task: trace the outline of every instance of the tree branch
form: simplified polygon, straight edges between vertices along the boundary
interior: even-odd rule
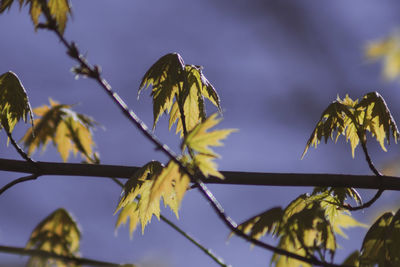
[[[400,191],[400,177],[384,176],[379,177],[372,175],[328,174],[300,173],[273,173],[229,171],[220,171],[225,177],[224,181],[216,177],[210,177],[204,180],[205,183],[212,184],[235,185],[272,186],[287,186],[300,187],[304,186],[335,187],[350,187],[366,189],[379,189]],[[109,165],[101,164],[60,163],[52,162],[41,162],[39,161],[35,163],[40,169],[40,176],[56,175],[59,176],[75,176],[98,177],[107,178],[112,177],[129,179],[140,167],[131,166]],[[5,171],[34,174],[38,170],[33,165],[25,161],[6,159],[0,159],[0,171]]]
[[[17,247],[5,246],[0,246],[0,252],[22,255],[27,256],[31,256],[45,258],[52,258],[61,260],[65,262],[71,262],[80,265],[102,266],[111,267],[124,266],[124,264],[118,264],[109,262],[94,260],[86,258],[75,257],[59,255],[59,254],[48,252],[43,250],[35,249],[29,249]]]
[[[32,175],[25,176],[14,180],[4,186],[0,189],[0,195],[4,193],[7,190],[13,186],[19,183],[26,182],[24,181],[34,180],[38,178],[39,176],[39,174],[30,174]]]

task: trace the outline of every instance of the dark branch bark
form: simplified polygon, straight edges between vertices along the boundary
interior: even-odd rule
[[[400,178],[389,176],[353,175],[337,174],[278,173],[244,172],[234,171],[221,171],[225,177],[224,181],[215,177],[211,177],[204,182],[214,184],[273,186],[311,186],[350,187],[368,189],[379,189],[400,191]],[[74,176],[101,177],[107,178],[111,177],[128,178],[139,168],[135,167],[112,165],[102,165],[86,164],[68,163],[36,162],[40,169],[40,173],[37,173],[37,168],[28,162],[18,160],[0,159],[0,170],[5,171],[34,174],[47,175]]]
[[[70,262],[81,265],[100,266],[108,266],[112,267],[125,266],[122,264],[118,264],[114,263],[95,260],[91,259],[76,257],[65,256],[45,251],[36,249],[29,249],[17,247],[5,246],[0,246],[0,252],[29,256],[58,259],[66,262]]]

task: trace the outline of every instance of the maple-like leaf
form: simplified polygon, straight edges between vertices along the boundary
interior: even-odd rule
[[[18,121],[22,119],[25,123],[27,121],[28,113],[32,122],[33,122],[31,106],[30,105],[26,91],[22,84],[20,80],[15,73],[10,71],[0,75],[0,122],[1,126],[11,133]]]
[[[237,129],[228,129],[208,131],[220,122],[220,119],[216,119],[217,112],[209,117],[203,122],[198,124],[186,137],[183,141],[181,145],[182,153],[187,147],[196,153],[194,156],[193,160],[195,164],[206,177],[211,174],[217,177],[223,178],[223,175],[217,171],[217,166],[212,160],[220,156],[209,147],[214,146],[222,146],[221,140],[225,139],[228,135]]]
[[[57,24],[58,31],[63,34],[65,29],[68,18],[68,15],[71,15],[71,9],[68,0],[18,0],[20,8],[24,5],[29,5],[30,12],[31,18],[35,28],[39,25],[39,19],[42,12],[42,5],[41,1],[44,1],[48,6],[50,14],[54,19]],[[17,0],[0,0],[0,13],[4,12],[6,9],[10,9],[12,5]]]
[[[128,181],[125,185],[123,191],[123,195],[119,202],[114,214],[120,211],[116,226],[117,229],[122,223],[126,223],[127,219],[131,219],[129,228],[131,236],[140,221],[142,228],[142,234],[146,225],[150,222],[153,215],[160,218],[160,201],[162,197],[165,206],[170,206],[178,218],[178,211],[180,204],[187,189],[190,181],[187,176],[180,173],[178,165],[171,160],[165,168],[160,162],[152,161],[140,168]]]
[[[71,150],[75,155],[79,152],[88,162],[92,162],[94,157],[93,148],[95,144],[92,137],[91,129],[95,127],[96,123],[93,119],[83,114],[76,113],[72,110],[72,106],[60,104],[50,99],[50,106],[44,105],[34,109],[34,113],[41,118],[35,119],[34,121],[35,125],[32,132],[32,128],[27,131],[22,139],[24,146],[28,148],[28,155],[32,154],[36,149],[42,145],[42,149],[43,151],[51,140],[55,145],[63,160],[63,161],[67,161]]]
[[[364,238],[362,245],[360,259],[360,266],[399,266],[400,264],[400,210],[398,210],[395,214],[391,212],[386,212],[378,218],[368,231]]]
[[[376,92],[365,94],[361,101],[353,100],[347,95],[343,100],[338,97],[323,113],[308,141],[302,156],[302,159],[311,145],[316,148],[324,136],[325,144],[329,138],[333,138],[334,131],[336,134],[335,143],[340,135],[345,135],[346,141],[350,141],[353,159],[355,150],[360,141],[360,135],[362,143],[366,143],[366,132],[368,131],[379,143],[384,151],[386,151],[384,144],[385,138],[388,144],[392,135],[396,142],[399,137],[399,133],[395,122],[383,98]]]
[[[160,117],[164,113],[170,113],[169,124],[169,130],[177,122],[176,133],[180,133],[181,138],[187,132],[191,131],[197,124],[205,120],[206,116],[205,110],[204,99],[205,97],[221,111],[220,100],[218,95],[215,89],[202,73],[202,67],[193,65],[185,65],[181,56],[176,53],[170,53],[159,59],[146,73],[143,78],[139,89],[139,93],[148,86],[152,86],[152,90],[151,95],[153,99],[153,117],[154,115],[153,131]],[[181,122],[184,117],[184,123]]]
[[[26,246],[27,249],[38,249],[64,256],[78,256],[80,239],[81,236],[79,228],[77,224],[70,214],[64,209],[60,208],[53,212],[36,226],[32,233]],[[58,260],[48,259],[37,257],[31,257],[28,263],[28,266],[52,266],[55,264],[58,266],[75,266],[74,264],[65,262]]]
[[[153,87],[151,94],[153,101],[153,113],[154,117],[153,128],[154,129],[159,118],[164,112],[169,112],[172,106],[175,95],[178,91],[178,87],[180,83],[183,83],[183,79],[182,75],[184,71],[185,67],[183,60],[178,53],[171,53],[162,57],[155,63],[151,66],[142,79],[139,89],[138,94],[149,86]]]

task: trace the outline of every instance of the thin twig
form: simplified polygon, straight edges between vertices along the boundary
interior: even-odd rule
[[[12,135],[9,130],[5,128],[6,133],[11,143],[19,155],[28,162],[29,162],[34,165],[35,165],[36,162],[27,155],[23,150],[17,143],[12,136]]]
[[[38,178],[41,175],[37,174],[33,174],[31,175],[25,176],[14,180],[4,186],[0,189],[0,195],[4,193],[7,190],[15,185],[19,183],[25,182],[30,180],[34,180]]]
[[[373,163],[369,154],[366,144],[366,139],[365,134],[362,133],[359,127],[359,125],[358,121],[354,115],[345,107],[342,109],[345,110],[346,115],[349,116],[353,123],[356,129],[357,134],[361,144],[363,152],[364,152],[365,158],[371,171],[378,177],[379,177],[380,184],[382,184],[382,179],[383,175],[379,172]],[[377,201],[384,191],[385,190],[381,187],[380,187],[374,196],[368,201],[363,204],[358,206],[354,206],[354,207],[348,204],[342,206],[345,208],[351,211],[361,210],[362,209],[370,207],[373,204]]]
[[[80,68],[84,69],[87,74],[87,76],[97,81],[99,84],[123,113],[146,137],[150,141],[155,145],[156,149],[160,150],[180,167],[183,172],[188,175],[197,186],[201,194],[207,199],[218,216],[225,224],[234,233],[255,245],[282,255],[289,257],[318,266],[339,266],[313,259],[307,258],[302,256],[268,244],[251,237],[247,235],[237,228],[237,224],[228,216],[226,215],[224,210],[220,204],[211,192],[201,180],[194,177],[186,167],[180,161],[175,153],[167,146],[161,142],[159,140],[139,118],[133,111],[132,112],[117,93],[113,91],[109,83],[101,77],[99,68],[97,66],[91,67],[87,61],[79,52],[75,44],[73,43],[69,44],[62,34],[58,31],[56,22],[51,15],[45,0],[40,1],[43,13],[47,20],[47,25],[42,25],[41,28],[46,28],[52,31],[58,36],[60,40],[66,47],[69,55],[80,63]],[[205,178],[202,174],[200,178]]]
[[[124,266],[124,264],[118,264],[109,262],[101,261],[85,258],[61,255],[54,253],[42,250],[36,249],[29,249],[17,247],[7,246],[0,246],[0,252],[28,256],[46,258],[50,258],[59,259],[65,262],[69,262],[74,263],[78,265],[103,266],[108,267],[113,267]]]

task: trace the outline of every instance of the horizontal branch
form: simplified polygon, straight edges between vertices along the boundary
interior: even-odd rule
[[[120,266],[123,267],[127,265],[101,261],[90,259],[78,257],[66,256],[62,255],[37,249],[29,249],[17,247],[5,246],[0,246],[0,252],[28,256],[46,258],[58,259],[65,262],[71,262],[79,265],[102,266],[112,267],[116,267]]]
[[[241,185],[272,186],[296,186],[349,187],[369,189],[395,190],[400,192],[400,178],[389,176],[354,175],[336,174],[318,174],[296,173],[272,173],[250,172],[226,171],[221,171],[225,177],[224,181],[215,177],[211,177],[203,182],[207,183],[218,184]],[[94,177],[102,177],[107,178],[111,177],[126,178],[130,178],[139,167],[135,167],[112,165],[99,165],[89,164],[67,163],[37,162],[37,166],[33,166],[29,162],[17,160],[4,159],[0,159],[0,171],[4,171],[37,174],[40,169],[39,175],[83,176]]]

